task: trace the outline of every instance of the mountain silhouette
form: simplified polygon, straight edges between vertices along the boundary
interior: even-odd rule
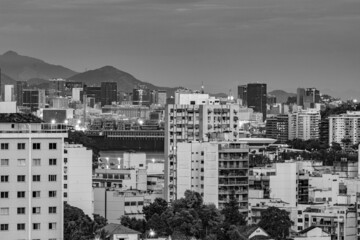
[[[3,73],[13,79],[17,81],[26,81],[32,78],[48,79],[53,78],[67,78],[77,73],[74,71],[59,65],[55,65],[47,63],[42,60],[26,56],[19,55],[19,54],[13,51],[9,51],[0,56],[0,67]]]

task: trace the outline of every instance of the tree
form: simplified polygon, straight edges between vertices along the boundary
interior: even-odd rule
[[[237,240],[241,239],[241,235],[237,227],[233,225],[232,224],[227,232],[228,239],[233,240]]]
[[[342,149],[340,144],[336,142],[332,142],[331,145],[331,150],[336,151],[341,151]]]
[[[245,225],[246,223],[244,216],[240,213],[239,203],[236,198],[234,194],[230,196],[230,201],[224,204],[224,208],[221,211],[221,212],[224,216],[224,223],[226,228],[230,228],[231,225],[238,226]]]
[[[273,237],[276,239],[286,239],[286,238],[289,234],[289,230],[293,223],[290,219],[289,214],[287,211],[274,207],[269,207],[269,208],[262,212],[261,215],[261,219],[258,225],[261,227]]]
[[[146,229],[145,228],[146,224],[145,220],[141,219],[136,219],[135,217],[131,218],[130,217],[125,215],[126,216],[122,216],[120,221],[123,226],[127,227],[140,232],[144,234]]]
[[[64,205],[64,240],[79,240],[94,239],[96,232],[107,224],[107,220],[102,217],[94,214],[94,221],[80,209],[72,206],[66,203]]]
[[[160,198],[156,198],[153,203],[149,204],[151,205],[145,206],[143,207],[143,211],[146,221],[149,221],[151,217],[155,214],[158,214],[158,216],[161,216],[162,213],[165,212],[168,207],[168,204],[164,199]]]
[[[349,147],[350,143],[351,143],[351,139],[349,138],[344,138],[340,141],[343,143],[344,147]]]
[[[202,227],[203,230],[201,234],[202,238],[209,235],[210,234],[214,234],[217,227],[222,224],[224,218],[214,204],[209,204],[207,205],[203,205],[199,214],[203,226]]]

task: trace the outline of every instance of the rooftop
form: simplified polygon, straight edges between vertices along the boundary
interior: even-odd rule
[[[17,113],[4,113],[0,114],[0,123],[42,123],[43,121],[39,118],[31,114]]]
[[[100,229],[106,231],[107,237],[111,236],[115,234],[141,234],[140,232],[133,230],[124,226],[120,224],[117,224],[111,223]]]

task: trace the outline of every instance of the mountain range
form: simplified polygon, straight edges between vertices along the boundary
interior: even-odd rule
[[[157,89],[166,90],[169,96],[173,96],[175,91],[182,87],[163,87],[154,85],[140,80],[128,73],[120,70],[112,66],[105,66],[100,68],[79,73],[63,66],[50,64],[42,60],[31,57],[19,55],[19,54],[13,51],[9,51],[0,56],[0,66],[2,73],[2,84],[9,84],[16,85],[16,81],[28,81],[29,86],[44,89],[49,87],[49,79],[54,78],[63,78],[69,81],[80,81],[89,86],[99,86],[101,82],[110,81],[117,82],[118,91],[128,92],[132,92],[133,88],[140,84],[140,85],[144,85],[151,90]],[[290,98],[297,95],[280,90],[274,90],[274,91],[268,93],[277,97],[278,102],[286,102],[289,96]],[[226,97],[227,95],[223,93],[218,93],[216,94],[209,94],[216,97]]]

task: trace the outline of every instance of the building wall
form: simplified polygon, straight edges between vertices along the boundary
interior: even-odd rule
[[[285,202],[290,203],[290,206],[297,206],[297,165],[295,161],[291,163],[281,163],[275,164],[276,171],[276,175],[270,176],[270,198],[278,198]]]
[[[245,109],[236,104],[231,104],[221,105],[217,103],[215,99],[210,99],[213,104],[197,105],[185,105],[167,104],[165,112],[165,191],[165,196],[173,200],[177,199],[176,192],[176,173],[177,169],[176,162],[177,160],[173,157],[176,151],[176,146],[177,142],[188,141],[197,141],[201,140],[205,141],[212,139],[234,140],[238,138],[238,133],[240,128],[239,120]],[[170,184],[171,188],[168,187]]]
[[[67,193],[67,197],[64,197],[64,201],[66,201],[71,205],[79,208],[83,210],[85,214],[86,214],[91,218],[94,211],[93,202],[92,177],[92,150],[89,150],[82,145],[76,144],[65,144],[65,150],[64,159],[68,161],[64,161],[64,175],[66,179],[63,183],[68,185],[63,191]]]
[[[9,159],[9,166],[0,166],[0,176],[9,176],[9,182],[1,182],[1,192],[8,192],[9,197],[0,199],[0,208],[9,208],[8,215],[0,215],[0,224],[9,224],[9,231],[0,231],[1,239],[59,239],[63,239],[63,160],[63,149],[64,137],[68,137],[66,133],[48,133],[40,132],[31,134],[29,139],[29,133],[11,133],[8,131],[12,124],[0,124],[0,143],[9,143],[9,150],[4,150],[0,149],[0,159]],[[40,143],[41,150],[36,150],[32,149],[33,143]],[[17,209],[21,207],[25,207],[25,214],[17,214]],[[25,230],[17,230],[17,224],[25,223]],[[18,198],[17,195],[20,190],[25,192],[25,198]],[[25,175],[25,182],[18,182],[18,175]],[[33,230],[33,223],[40,223],[40,230]],[[32,198],[33,191],[40,191],[40,196],[36,198]],[[18,143],[25,143],[25,149],[18,150]],[[56,149],[49,149],[49,143],[56,143]],[[56,159],[56,165],[49,165],[49,159]],[[49,175],[56,175],[56,181],[49,181]],[[56,207],[56,213],[49,213],[49,207]],[[56,225],[54,230],[49,229],[49,223],[55,223]],[[33,214],[33,208],[40,208],[39,214]],[[49,191],[55,191],[55,197],[49,197]],[[35,175],[40,176],[40,181],[33,181]],[[17,126],[12,130],[21,129],[25,126]],[[24,159],[24,166],[19,159]],[[41,165],[35,164],[34,159],[41,159],[35,161]],[[7,133],[1,131],[8,128]],[[33,128],[36,129],[36,123]]]

